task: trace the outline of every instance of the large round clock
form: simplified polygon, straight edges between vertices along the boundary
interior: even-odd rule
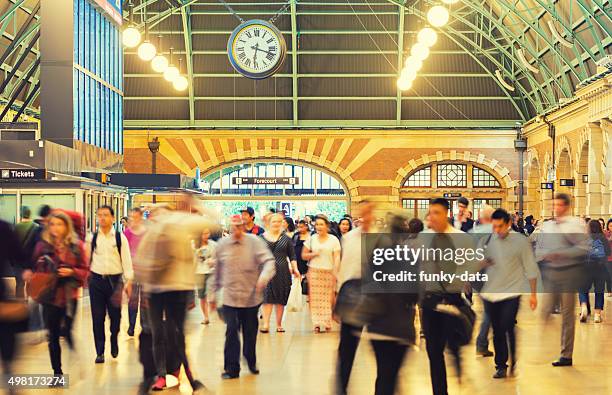
[[[253,19],[245,22],[239,25],[232,33],[228,42],[228,53],[229,61],[236,71],[249,78],[254,79],[264,79],[270,77],[280,69],[284,62],[286,55],[286,44],[282,34],[272,23],[262,20]]]

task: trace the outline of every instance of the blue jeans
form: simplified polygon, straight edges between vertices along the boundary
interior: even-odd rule
[[[585,303],[589,308],[589,292],[592,288],[595,293],[595,304],[594,308],[598,310],[602,310],[604,306],[604,299],[605,283],[607,272],[606,266],[607,262],[593,262],[589,264],[589,271],[590,277],[586,285],[579,294],[579,300],[581,304]]]
[[[485,310],[483,314],[479,332],[476,341],[477,350],[488,350],[489,343],[488,339],[488,335],[491,325],[490,317]]]

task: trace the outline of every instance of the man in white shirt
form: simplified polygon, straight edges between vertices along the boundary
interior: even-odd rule
[[[486,247],[486,258],[490,265],[487,269],[488,281],[484,284],[481,294],[484,304],[486,313],[490,318],[493,329],[493,339],[495,355],[496,372],[492,378],[503,378],[507,376],[508,358],[510,352],[510,371],[514,372],[516,361],[516,347],[514,329],[520,302],[521,293],[525,292],[526,284],[528,279],[530,290],[530,306],[533,311],[537,307],[536,288],[538,270],[530,243],[522,234],[516,232],[511,229],[512,222],[510,214],[502,209],[497,209],[492,215],[493,234],[487,241],[481,240],[481,245]]]
[[[93,328],[96,351],[96,363],[104,363],[105,339],[105,320],[107,311],[110,319],[111,343],[111,354],[114,359],[118,356],[118,335],[120,327],[121,311],[121,302],[124,281],[126,285],[126,292],[130,297],[133,272],[131,257],[128,241],[124,234],[118,231],[113,227],[114,219],[114,209],[109,206],[102,206],[97,209],[98,231],[93,234],[90,241],[91,249],[91,258],[89,284],[89,289]]]

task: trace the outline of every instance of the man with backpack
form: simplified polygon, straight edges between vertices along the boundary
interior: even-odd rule
[[[131,284],[133,277],[133,271],[131,257],[127,237],[113,227],[114,219],[114,211],[112,207],[104,205],[99,207],[97,211],[98,229],[91,237],[91,260],[90,265],[91,273],[89,277],[89,288],[93,328],[96,351],[95,363],[104,363],[105,339],[105,320],[107,311],[110,319],[111,343],[111,354],[114,359],[118,356],[118,335],[120,327],[121,311],[121,300],[125,281],[128,298],[131,292]]]

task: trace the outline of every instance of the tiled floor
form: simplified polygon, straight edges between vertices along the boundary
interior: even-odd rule
[[[574,360],[575,366],[567,368],[552,368],[549,363],[558,356],[559,346],[560,316],[553,316],[551,324],[545,326],[526,304],[522,306],[518,319],[519,369],[517,377],[496,381],[490,377],[494,372],[492,358],[477,358],[472,345],[463,349],[465,372],[461,385],[450,367],[449,390],[451,394],[537,395],[548,394],[584,394],[595,395],[612,393],[612,299],[607,298],[606,316],[603,324],[577,324]],[[311,332],[307,312],[288,313],[285,324],[287,333],[260,334],[258,340],[258,361],[261,371],[259,376],[252,376],[247,370],[238,380],[224,381],[220,380],[224,333],[224,324],[216,318],[208,327],[200,324],[201,316],[198,310],[189,313],[187,325],[189,355],[196,374],[207,385],[208,393],[227,394],[307,394],[318,395],[329,394],[335,365],[335,354],[338,343],[338,332],[316,335]],[[138,339],[128,337],[125,331],[126,320],[122,324],[119,357],[114,361],[108,353],[105,365],[95,365],[90,315],[87,303],[80,306],[75,332],[78,338],[79,356],[66,352],[64,356],[65,372],[71,375],[70,389],[26,391],[22,393],[95,394],[134,394],[142,372],[138,359]],[[401,374],[401,394],[431,394],[426,350],[422,347],[412,350],[405,361]],[[372,394],[375,376],[375,361],[368,342],[363,342],[358,351],[349,394]],[[22,345],[16,371],[20,373],[51,373],[46,343],[37,345]],[[188,383],[163,392],[172,394],[191,393]]]

